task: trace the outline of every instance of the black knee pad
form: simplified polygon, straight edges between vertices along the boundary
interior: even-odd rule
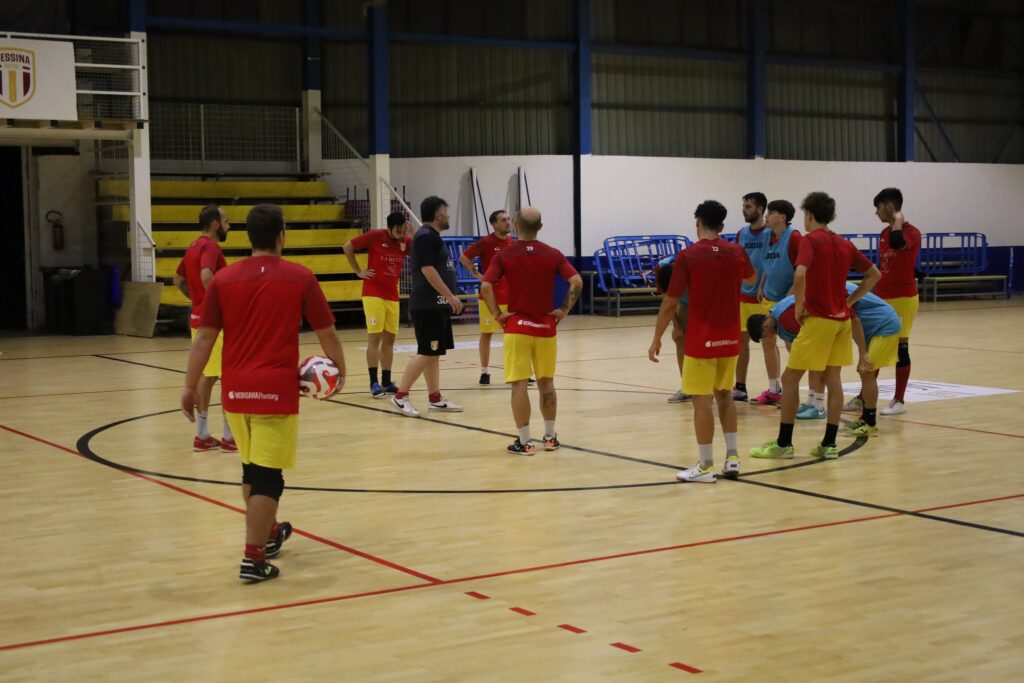
[[[250,495],[258,495],[268,497],[278,502],[283,492],[284,482],[282,471],[278,469],[269,468],[253,464],[243,465],[243,484],[250,485]]]
[[[897,367],[906,367],[910,365],[911,361],[909,351],[909,342],[900,342],[898,346],[898,358]]]

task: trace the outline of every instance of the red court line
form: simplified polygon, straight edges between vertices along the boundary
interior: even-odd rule
[[[508,608],[512,611],[525,616],[532,616],[536,615],[536,613],[524,608],[518,607]]]
[[[933,348],[949,350],[957,350],[977,352],[988,353],[1001,353],[1024,354],[1024,351],[987,349],[982,349],[967,347],[953,347],[920,343],[914,343],[913,346],[918,347]]]
[[[476,591],[470,591],[465,593],[466,595],[477,599],[484,600],[490,599],[490,596],[480,593]]]
[[[970,506],[1013,499],[1024,498],[1024,494],[1016,494],[1012,495],[954,504],[944,505],[916,510],[914,512],[922,513]]]
[[[943,428],[962,431],[966,431],[984,434],[1024,439],[1024,435],[998,432],[943,424],[936,424],[910,420],[895,417],[894,421],[918,425]]]
[[[83,395],[103,393],[102,394],[119,392],[146,391],[168,389],[180,389],[179,384],[172,387],[152,387],[138,388],[116,389],[88,391],[74,392],[67,392],[14,396],[0,396],[0,400],[23,399],[30,399],[46,397],[58,397]]]
[[[569,624],[561,624],[557,627],[573,633],[578,634],[586,633],[586,630]]]
[[[441,580],[370,554],[316,535],[297,528],[292,528],[294,533],[310,539],[412,576],[434,583],[440,583]],[[246,510],[221,501],[143,474],[114,467],[113,469],[171,490],[236,512],[244,515]],[[16,429],[0,424],[0,428],[7,431],[66,452],[84,459],[83,455],[77,451]]]
[[[544,570],[661,552],[762,537],[903,516],[903,513],[890,513],[878,515],[739,536],[722,538],[664,547],[519,569],[428,583],[423,583],[374,591],[269,606],[138,625],[19,643],[14,643],[0,646],[2,651],[90,638],[121,633],[244,615],[249,614],[343,601],[358,598],[468,582],[478,580],[527,573]],[[956,507],[995,501],[1024,496],[1019,495],[953,504],[944,507]],[[70,450],[55,444],[50,444],[63,450]],[[559,625],[566,630],[573,630],[565,625]]]
[[[618,648],[630,653],[634,653],[641,652],[641,649],[621,642],[615,642],[610,644],[610,646]]]
[[[681,662],[674,662],[669,664],[669,666],[691,673],[695,674],[702,673],[702,670],[695,667],[693,667]]]

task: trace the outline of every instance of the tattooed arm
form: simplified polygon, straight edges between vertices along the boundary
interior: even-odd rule
[[[572,309],[577,301],[582,291],[583,284],[581,275],[577,274],[568,279],[569,289],[560,307],[555,309],[547,314],[560,321],[566,317]]]

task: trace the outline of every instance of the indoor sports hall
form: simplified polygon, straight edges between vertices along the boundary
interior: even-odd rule
[[[0,142],[3,305],[0,318],[0,487],[9,552],[0,629],[0,681],[687,681],[1017,681],[1024,663],[1024,427],[1024,364],[1020,200],[1024,184],[1024,10],[1019,2],[919,0],[511,0],[507,2],[307,0],[301,3],[14,0],[0,5]],[[892,331],[892,363],[860,371],[856,335],[841,375],[844,402],[834,456],[811,456],[835,416],[802,375],[790,456],[751,456],[782,433],[793,391],[769,397],[794,354],[780,335],[750,342],[746,319],[731,342],[748,348],[749,365],[716,390],[735,411],[739,475],[723,476],[727,442],[715,410],[714,471],[686,482],[680,474],[705,462],[693,421],[706,396],[684,396],[671,330],[687,326],[687,363],[700,351],[706,289],[690,281],[689,321],[669,324],[652,363],[654,333],[678,290],[659,286],[658,272],[707,242],[753,262],[745,236],[790,202],[792,229],[814,232],[818,216],[801,208],[816,190],[835,200],[829,230],[872,265],[848,275],[853,291],[902,257],[917,315]],[[285,469],[271,538],[252,551],[253,507],[268,489],[240,465],[261,437],[223,434],[239,348],[225,282],[256,259],[274,258],[306,274],[330,311],[344,357],[344,386],[325,399],[300,397],[295,467]],[[474,246],[509,217],[510,244],[527,249],[538,211],[538,239],[563,253],[583,287],[559,275],[542,288],[558,324],[554,375],[505,382],[512,324],[479,340],[492,307],[477,291],[500,263],[513,283],[513,257],[477,255]],[[417,377],[407,397],[420,415],[403,414],[404,371],[425,356],[416,292],[443,293],[421,269],[420,233],[439,231],[452,276],[451,347],[438,361],[441,400]],[[365,286],[378,262],[352,244],[393,224],[412,240],[396,240],[394,361],[376,355]],[[194,358],[224,305],[224,367],[200,426],[181,413],[205,361]],[[203,234],[223,257],[201,307],[184,265]],[[264,255],[254,206],[280,206],[276,255]],[[334,352],[312,322],[298,330],[297,361]],[[526,385],[533,456],[508,449],[525,438],[511,406]],[[720,241],[711,240],[699,206],[712,199],[727,209]],[[273,580],[240,580],[239,559],[279,569]],[[815,269],[805,233],[792,268]],[[430,196],[444,198],[447,220],[423,216]],[[871,296],[903,317],[881,280]],[[547,413],[557,391],[557,436]],[[861,380],[878,388],[877,412]]]

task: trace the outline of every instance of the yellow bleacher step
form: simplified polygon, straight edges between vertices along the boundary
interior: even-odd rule
[[[354,228],[347,229],[332,228],[328,229],[295,229],[286,231],[286,248],[336,247],[340,249],[345,243],[362,233],[362,229]],[[196,229],[192,231],[153,231],[153,237],[157,250],[172,249],[185,250],[200,235]],[[228,233],[226,241],[220,245],[222,249],[249,249],[250,245],[244,226],[239,226]]]
[[[343,205],[323,204],[321,205],[285,205],[281,207],[286,225],[290,223],[321,223],[342,221],[345,217]],[[198,216],[203,207],[199,205],[153,205],[152,210],[152,221],[153,225],[166,224],[198,225]],[[223,207],[230,221],[244,227],[247,214],[253,205],[229,205]],[[113,206],[113,217],[115,221],[126,222],[130,220],[130,207],[122,205]]]
[[[321,287],[328,301],[332,302],[349,301],[357,301],[361,300],[362,281],[358,280],[320,282]],[[168,285],[163,287],[161,295],[161,304],[179,307],[187,307],[191,303],[178,288]]]
[[[153,199],[268,199],[327,199],[333,197],[327,183],[322,181],[215,181],[193,180],[156,180],[151,182],[151,195]],[[102,197],[126,197],[128,193],[128,181],[106,179],[99,181],[98,194]]]
[[[303,265],[318,275],[329,274],[349,274],[353,272],[347,260],[344,255],[325,254],[311,255],[290,255],[285,253],[284,258],[289,261]],[[173,277],[180,262],[180,257],[156,258],[156,278],[168,278]],[[366,267],[368,258],[367,254],[356,254],[357,261],[362,268]],[[242,260],[245,256],[227,256],[226,260],[229,265]]]

